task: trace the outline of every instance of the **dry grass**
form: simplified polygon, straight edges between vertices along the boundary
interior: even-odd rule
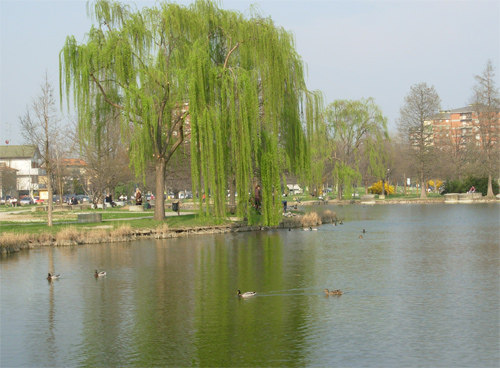
[[[301,217],[301,222],[302,226],[306,227],[309,226],[314,226],[322,224],[322,221],[320,216],[315,212],[310,212]]]
[[[321,217],[322,223],[331,223],[336,221],[337,219],[336,213],[330,210],[326,210],[321,213]]]
[[[168,224],[165,222],[164,222],[156,228],[156,231],[159,233],[163,233],[168,232],[169,228]]]
[[[5,234],[0,235],[0,244],[3,246],[12,247],[10,246],[15,246],[21,244],[26,244],[30,242],[31,238],[32,237],[28,234],[7,234],[3,233]]]
[[[86,237],[86,243],[100,243],[105,241],[109,238],[109,234],[107,230],[103,229],[95,229],[85,233]]]
[[[85,238],[85,234],[81,232],[74,227],[73,226],[69,226],[69,227],[63,229],[57,233],[55,238],[56,242],[56,245],[64,245],[78,243],[83,243]]]
[[[110,236],[113,238],[120,238],[127,237],[133,234],[133,232],[131,226],[127,224],[128,225],[120,225],[119,227],[112,230],[111,229]]]

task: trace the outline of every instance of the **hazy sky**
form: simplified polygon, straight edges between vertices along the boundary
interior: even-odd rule
[[[338,99],[357,99],[373,97],[388,118],[390,131],[395,129],[395,121],[399,116],[399,109],[412,85],[423,82],[434,86],[441,98],[443,109],[463,107],[468,103],[475,76],[482,73],[489,58],[496,69],[496,86],[500,88],[500,2],[475,0],[461,1],[442,0],[426,1],[399,0],[395,1],[331,1],[302,0],[298,1],[272,0],[233,0],[222,2],[222,8],[246,12],[252,4],[257,5],[262,15],[271,17],[276,24],[294,33],[298,52],[308,67],[307,85],[310,90],[322,90],[328,103]],[[59,82],[58,56],[67,35],[74,35],[77,40],[83,42],[91,24],[86,13],[86,1],[67,0],[63,1],[44,1],[0,0],[0,145],[8,139],[13,144],[24,144],[19,125],[19,117],[25,114],[27,105],[39,94],[45,71],[48,71],[51,83],[58,94]],[[153,1],[135,1],[136,7],[151,6]],[[183,4],[188,4],[192,1],[174,1]],[[67,119],[67,110],[62,118]]]

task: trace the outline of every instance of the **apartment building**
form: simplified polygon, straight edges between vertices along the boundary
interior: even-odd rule
[[[16,190],[20,196],[25,195],[33,196],[33,192],[39,190],[39,177],[45,175],[45,170],[41,169],[42,158],[37,147],[29,145],[0,145],[0,164],[4,169],[1,171],[7,171],[7,168],[16,170]]]
[[[482,139],[490,139],[498,144],[498,136],[500,129],[500,113],[496,113],[496,118],[487,122],[492,126],[485,126],[485,123],[480,119],[478,114],[472,106],[467,106],[461,108],[443,111],[435,115],[426,123],[429,128],[429,138],[434,146],[439,147],[449,146],[456,147],[465,147],[470,144],[481,145]]]

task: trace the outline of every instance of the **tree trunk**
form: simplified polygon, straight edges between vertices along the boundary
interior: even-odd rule
[[[427,196],[425,184],[425,180],[423,174],[421,174],[420,179],[421,183],[421,187],[420,198],[423,199],[427,198]]]
[[[489,198],[493,198],[494,196],[493,190],[492,187],[492,165],[491,163],[492,161],[490,157],[488,157],[488,180],[487,193],[486,197]]]
[[[494,196],[493,190],[492,187],[492,179],[491,170],[488,175],[488,181],[487,194],[487,198],[493,198]]]
[[[230,197],[229,202],[230,206],[235,206],[236,204],[236,200],[235,196],[236,192],[236,185],[234,177],[230,179],[229,184],[229,191]]]
[[[162,156],[156,160],[155,166],[156,180],[156,189],[155,187],[156,194],[154,214],[154,220],[161,221],[165,219],[164,189],[165,179],[165,171],[166,165],[165,160]]]
[[[47,180],[48,200],[48,219],[47,226],[51,227],[53,224],[52,218],[53,206],[52,202],[53,200],[52,188],[51,181],[50,176],[51,178],[51,173],[47,171]]]
[[[385,195],[385,184],[384,186],[385,182],[383,178],[382,181],[381,195]]]

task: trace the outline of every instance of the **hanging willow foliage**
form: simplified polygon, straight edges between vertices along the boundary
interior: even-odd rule
[[[199,194],[201,213],[225,217],[226,192],[230,179],[235,182],[238,195],[237,211],[241,217],[250,211],[248,204],[255,177],[262,185],[263,224],[276,225],[280,218],[281,200],[280,173],[286,164],[295,172],[310,176],[310,158],[307,137],[313,130],[315,111],[320,111],[321,94],[307,91],[304,79],[304,64],[295,49],[292,35],[274,24],[271,19],[252,14],[247,20],[240,12],[222,10],[213,0],[198,0],[188,7],[162,2],[155,7],[134,11],[128,6],[110,0],[100,0],[89,4],[89,13],[97,24],[89,31],[85,44],[78,44],[73,37],[68,37],[60,55],[61,94],[72,95],[77,107],[81,133],[91,134],[90,125],[97,101],[104,101],[123,114],[123,122],[132,133],[130,154],[137,173],[143,173],[148,159],[156,163],[156,198],[163,197],[165,168],[174,151],[190,134],[193,192],[211,194],[213,206],[204,206]],[[160,200],[155,207],[155,220],[164,218],[164,204]],[[188,112],[190,116],[190,133],[186,131]],[[304,119],[300,112],[308,111]]]

